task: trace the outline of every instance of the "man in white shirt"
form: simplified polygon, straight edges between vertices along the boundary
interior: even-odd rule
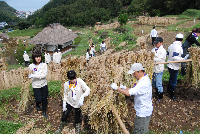
[[[45,58],[45,63],[48,64],[51,60],[51,55],[45,51],[45,56],[44,54]]]
[[[100,47],[101,53],[104,51],[105,52],[107,48],[105,43],[104,42],[103,40],[102,43],[101,42]]]
[[[24,55],[23,56],[25,63],[25,67],[28,67],[29,65],[30,59],[26,51],[24,51]]]
[[[162,79],[164,68],[164,64],[156,64],[158,65],[154,65],[153,72],[154,72],[153,75],[152,83],[155,88],[156,92],[156,98],[158,95],[158,100],[155,102],[158,103],[162,100],[163,96],[163,92]],[[155,48],[154,48],[150,51],[155,53],[154,60],[155,64],[157,62],[165,62],[166,58],[166,51],[163,46],[163,39],[161,37],[157,37],[154,42]]]
[[[172,43],[174,44],[171,44],[168,48],[167,57],[168,55],[168,61],[178,61],[183,60],[185,59],[180,56],[183,54],[182,44],[183,38],[183,34],[180,33],[176,35],[175,42]],[[176,84],[177,86],[177,80],[178,70],[180,66],[180,63],[171,63],[167,64],[167,65],[170,75],[168,89],[169,95],[170,93],[170,98],[175,101],[177,101],[177,100],[174,95],[175,89]]]
[[[60,63],[61,58],[60,57],[60,53],[59,55],[58,50],[55,50],[54,54],[53,55],[53,60],[56,64]]]
[[[112,83],[111,88],[118,91],[123,94],[129,96],[134,95],[134,107],[136,111],[136,115],[134,127],[134,134],[137,133],[141,134],[143,133],[147,133],[148,131],[149,124],[153,109],[152,101],[151,96],[152,98],[152,87],[151,82],[147,74],[145,73],[144,68],[141,63],[134,63],[131,68],[128,72],[128,74],[133,74],[133,75],[137,80],[132,88],[127,88],[127,87],[122,85],[119,87],[114,83]]]
[[[157,30],[156,32],[155,27],[154,25],[153,30],[151,30],[150,39],[152,38],[152,45],[154,46],[153,42],[155,41],[156,37],[158,37]]]

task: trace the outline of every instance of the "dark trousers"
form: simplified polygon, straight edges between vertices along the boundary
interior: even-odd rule
[[[73,107],[70,105],[66,103],[66,106],[67,110],[63,112],[63,114],[61,120],[63,122],[67,121],[67,117],[68,118],[71,111]],[[81,109],[79,108],[74,108],[75,110],[75,124],[80,123],[81,119],[80,121],[81,115]]]
[[[29,61],[25,61],[25,67],[28,67],[29,65]]]
[[[152,37],[152,45],[154,46],[153,42],[155,41],[156,37]]]
[[[42,103],[42,107],[46,107],[48,103],[47,101],[48,93],[48,86],[46,85],[40,88],[33,88],[35,100],[36,101],[36,105],[37,103],[38,105]]]
[[[169,90],[175,91],[175,87],[177,84],[177,80],[178,70],[173,70],[175,69],[168,68],[170,75],[168,89],[169,87]]]

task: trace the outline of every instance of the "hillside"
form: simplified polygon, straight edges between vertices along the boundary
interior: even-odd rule
[[[15,14],[16,11],[17,10],[11,7],[4,1],[0,1],[0,22],[4,21],[5,22],[9,23],[10,22],[17,21],[20,19],[18,18],[17,18]]]

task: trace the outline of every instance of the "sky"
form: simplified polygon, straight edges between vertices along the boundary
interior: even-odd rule
[[[36,10],[41,8],[51,0],[0,0],[0,1],[4,1],[10,6],[19,11],[36,11]]]

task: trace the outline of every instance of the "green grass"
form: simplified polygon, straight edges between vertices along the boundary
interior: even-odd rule
[[[19,100],[20,99],[20,95],[21,87],[16,87],[12,88],[3,90],[0,90],[0,103],[1,105],[1,101],[4,100],[10,100],[15,99]]]
[[[48,81],[48,86],[49,96],[51,96],[55,97],[59,94],[60,94],[61,85],[61,81],[50,81],[49,83]]]
[[[22,37],[27,36],[28,36],[32,37],[36,35],[35,34],[41,31],[43,29],[30,29],[18,30],[18,29],[11,32],[6,33],[11,37],[15,37],[24,36]]]
[[[0,133],[3,134],[11,134],[16,133],[17,130],[23,126],[21,123],[17,123],[9,121],[0,120]]]

